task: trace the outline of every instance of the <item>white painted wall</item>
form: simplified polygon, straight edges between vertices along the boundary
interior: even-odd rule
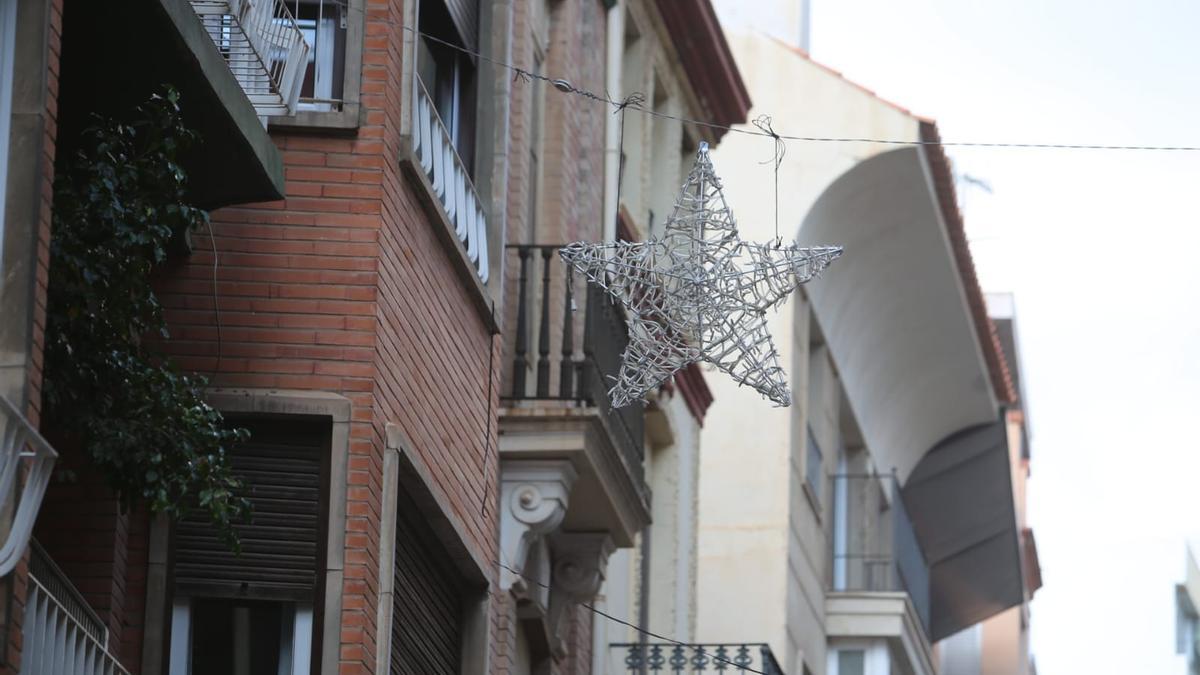
[[[672,432],[672,443],[648,450],[648,477],[652,492],[652,506],[649,615],[651,629],[684,642],[691,642],[695,632],[696,614],[696,560],[698,525],[697,512],[698,505],[700,429],[680,395],[659,396],[659,406]]]
[[[647,628],[655,633],[684,642],[694,642],[697,613],[697,558],[700,427],[681,396],[677,394],[658,394],[656,401],[659,435],[670,442],[647,445],[646,478],[652,492],[652,523],[650,527],[650,578]],[[645,549],[640,536],[634,549],[619,549],[609,559],[606,579],[594,603],[599,610],[636,623],[641,613],[641,564]],[[616,675],[628,672],[623,661],[626,652],[610,649],[610,644],[636,642],[640,638],[632,629],[609,621],[597,620],[593,630],[593,674]]]
[[[826,521],[816,514],[802,490],[805,426],[807,422],[807,313],[798,294],[768,319],[784,367],[791,375],[795,403],[788,409],[773,408],[753,391],[714,373],[707,378],[715,398],[702,435],[700,510],[699,641],[767,641],[788,673],[802,673],[801,659],[815,675],[826,673],[823,618]],[[918,119],[809,59],[790,45],[744,26],[732,27],[727,36],[755,106],[748,117],[771,114],[776,132],[792,135],[918,138]],[[768,163],[774,149],[771,139],[727,133],[712,157],[743,239],[765,241],[775,237],[774,175]],[[779,232],[786,240],[793,238],[809,207],[832,181],[859,162],[887,148],[867,144],[790,142],[779,176]],[[835,467],[832,447],[826,451],[826,474]]]

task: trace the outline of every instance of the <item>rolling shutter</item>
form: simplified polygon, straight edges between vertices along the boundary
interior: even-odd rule
[[[399,498],[395,552],[391,660],[391,675],[459,675],[460,665],[465,588],[453,564],[426,523],[421,518],[410,499],[402,493]]]
[[[196,512],[183,519],[176,528],[174,573],[177,588],[187,594],[233,596],[266,599],[289,599],[314,602],[318,588],[318,571],[323,564],[324,512],[322,490],[330,440],[329,422],[289,419],[244,419],[231,422],[250,429],[251,439],[235,448],[231,456],[234,473],[244,481],[253,509],[250,523],[238,526],[242,550],[239,556],[230,551],[201,512]]]

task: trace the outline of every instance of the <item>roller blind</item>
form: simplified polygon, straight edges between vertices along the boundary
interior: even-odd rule
[[[459,675],[464,609],[465,587],[453,564],[431,530],[418,513],[414,503],[405,495],[401,493],[398,508],[395,557],[391,657],[391,675]]]
[[[288,419],[236,419],[232,422],[250,430],[250,440],[236,447],[232,454],[233,472],[244,481],[253,509],[250,523],[238,526],[242,550],[240,556],[231,552],[199,510],[178,523],[175,538],[175,587],[188,594],[221,595],[268,599],[292,599],[313,602],[318,588],[318,573],[323,563],[324,519],[325,507],[323,493],[330,439],[329,422]]]

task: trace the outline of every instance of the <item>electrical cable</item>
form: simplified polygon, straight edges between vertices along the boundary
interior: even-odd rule
[[[906,146],[932,146],[973,148],[1046,149],[1116,151],[1200,152],[1200,145],[1099,144],[1065,143],[995,142],[888,139],[867,137],[845,137],[779,134],[772,131],[725,125],[667,113],[645,107],[642,102],[629,103],[576,87],[567,80],[534,73],[522,68],[490,57],[482,53],[406,26],[399,26],[400,29],[500,67],[514,71],[514,77],[526,81],[536,79],[550,84],[563,93],[576,95],[620,109],[627,107],[651,116],[718,130],[748,135],[773,138],[777,141],[786,140],[819,143],[861,143]]]
[[[691,648],[697,646],[661,635],[599,609],[589,602],[582,602],[578,604],[597,615],[627,627],[642,635],[681,647]],[[752,673],[759,675],[771,675],[763,671],[752,668],[748,665],[715,655],[706,653],[705,656],[719,663],[723,663],[739,669],[738,672]],[[551,586],[535,578],[531,577],[503,562],[493,561],[497,566],[506,570],[525,580],[549,591],[553,590]]]
[[[217,345],[217,357],[213,372],[214,378],[220,371],[222,355],[222,322],[219,304],[218,276],[219,258],[217,249],[215,245],[215,235],[211,220],[206,218],[206,223],[208,230],[213,257],[212,268],[212,295],[215,317]]]

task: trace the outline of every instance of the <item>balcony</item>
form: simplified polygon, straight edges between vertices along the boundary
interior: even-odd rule
[[[190,4],[259,116],[291,115],[295,112],[307,62],[309,48],[294,18],[283,0],[189,0]]]
[[[196,206],[209,210],[233,204],[281,199],[285,189],[282,158],[264,126],[263,115],[292,110],[307,61],[307,46],[281,0],[124,0],[120,2],[75,2],[63,16],[57,153],[71,157],[82,131],[94,123],[93,113],[121,119],[168,83],[178,91],[184,120],[202,139],[179,158],[188,178],[188,200]]]
[[[509,338],[506,342],[501,421],[501,451],[506,458],[571,459],[580,474],[580,486],[575,489],[590,498],[568,509],[564,529],[609,530],[618,546],[628,546],[649,517],[649,491],[643,474],[645,414],[642,404],[613,409],[607,396],[611,376],[617,372],[628,338],[624,312],[600,287],[589,284],[561,261],[554,245],[514,245],[506,248],[506,263],[516,274],[509,287]]]
[[[907,655],[908,669],[915,673],[932,673],[929,632],[930,620],[930,572],[895,476],[871,474],[838,474],[832,478],[833,512],[830,591],[826,600],[827,629],[830,638],[885,638],[894,644],[894,653]]]
[[[108,629],[61,571],[34,541],[31,548],[28,596],[26,600],[20,673],[27,675],[54,673],[65,675],[130,675],[108,648]]]
[[[915,531],[900,494],[898,483],[894,477],[871,474],[857,475],[838,475],[833,478],[833,493],[835,501],[832,590],[864,592],[902,592],[907,594],[923,626],[929,626],[930,596],[929,568],[917,540]]]
[[[624,669],[614,672],[643,675],[647,673],[671,673],[677,675],[699,673],[761,673],[765,675],[784,675],[768,644],[686,644],[651,642],[638,643],[611,644],[610,648],[614,653],[611,663],[624,664]]]
[[[6,536],[0,548],[0,577],[7,575],[15,568],[25,551],[58,455],[17,408],[0,394],[0,504],[13,505],[16,512],[10,511]]]
[[[487,219],[480,199],[469,172],[456,150],[452,134],[439,115],[432,99],[419,77],[414,77],[415,91],[412,137],[413,151],[436,199],[453,229],[455,237],[464,249],[469,263],[482,283],[487,283],[490,275]]]

